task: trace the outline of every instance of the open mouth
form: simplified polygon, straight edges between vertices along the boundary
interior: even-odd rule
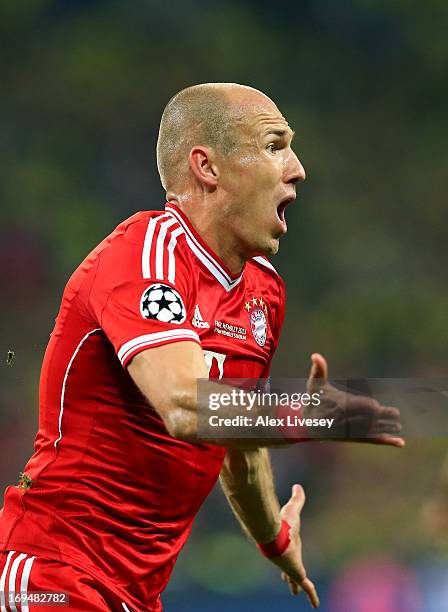
[[[285,210],[288,205],[289,204],[293,202],[296,198],[295,194],[286,197],[281,200],[277,207],[277,215],[279,219],[286,229],[286,227]]]

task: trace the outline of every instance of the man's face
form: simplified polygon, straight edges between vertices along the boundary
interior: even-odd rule
[[[236,153],[221,161],[220,186],[226,191],[226,202],[223,221],[226,231],[230,231],[244,254],[248,257],[258,254],[271,255],[278,251],[280,237],[286,233],[285,207],[295,199],[297,181],[305,179],[305,171],[291,147],[293,132],[273,102],[260,94],[256,94],[251,99],[239,101],[236,128],[238,133],[240,144]]]

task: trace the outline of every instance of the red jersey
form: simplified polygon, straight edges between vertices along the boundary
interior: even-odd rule
[[[83,261],[68,282],[44,358],[40,382],[39,428],[34,452],[25,469],[20,486],[8,486],[0,519],[0,548],[4,551],[13,549],[80,567],[109,586],[132,609],[160,610],[160,594],[167,584],[178,554],[189,535],[193,519],[217,479],[225,453],[222,447],[184,442],[170,437],[161,418],[137,389],[125,367],[138,352],[172,342],[191,341],[202,345],[210,377],[255,378],[265,377],[278,340],[284,312],[284,284],[268,261],[260,256],[247,262],[241,275],[233,275],[196,232],[184,214],[173,204],[167,204],[164,211],[139,212],[121,224]]]

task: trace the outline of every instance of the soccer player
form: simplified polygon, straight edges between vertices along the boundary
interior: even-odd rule
[[[195,516],[220,474],[224,491],[238,519],[264,555],[277,565],[294,595],[304,589],[313,607],[318,607],[318,595],[302,564],[299,518],[305,495],[299,484],[293,486],[291,499],[281,509],[274,490],[267,446],[282,444],[280,440],[202,440],[197,432],[198,378],[267,378],[284,316],[284,284],[265,256],[274,255],[286,230],[285,207],[295,200],[297,183],[305,179],[305,171],[291,147],[293,132],[275,104],[259,91],[236,84],[205,84],[184,89],[170,100],[162,116],[157,148],[158,168],[168,199],[163,211],[139,212],[118,226],[81,264],[67,283],[56,323],[46,351],[41,372],[39,427],[34,450],[17,486],[7,487],[0,523],[0,580],[1,610],[46,610],[33,602],[32,593],[68,592],[72,611],[160,611],[161,597],[178,555],[188,536]],[[361,407],[368,419],[377,414],[382,425],[377,441],[400,446],[398,412],[371,401]],[[327,376],[325,358],[315,354],[309,381],[310,389]],[[341,409],[339,398],[329,387],[326,415],[338,420]]]

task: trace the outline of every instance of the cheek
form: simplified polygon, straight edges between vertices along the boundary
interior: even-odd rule
[[[266,224],[268,217],[272,216],[272,204],[275,192],[281,177],[281,160],[267,160],[251,154],[246,154],[233,169],[232,178],[227,182],[228,192],[233,204],[229,209],[229,217],[231,217],[231,223],[238,232],[246,234],[259,230],[262,224]]]
[[[249,171],[253,168],[257,166],[260,161],[260,154],[257,148],[252,146],[246,148],[245,151],[241,153],[237,160],[237,165],[240,166],[242,170]]]

